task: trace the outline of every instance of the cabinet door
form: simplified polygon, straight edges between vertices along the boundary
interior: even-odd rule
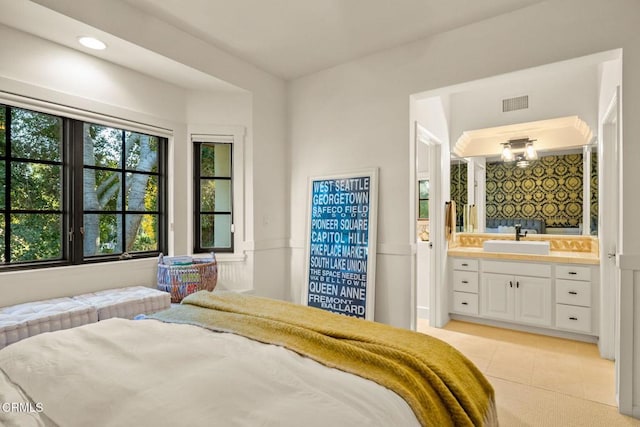
[[[513,320],[514,316],[514,294],[515,284],[514,277],[510,275],[497,274],[491,273],[486,273],[482,275],[481,288],[481,315],[498,319]]]
[[[546,326],[551,326],[551,279],[517,276],[515,278],[516,287],[515,296],[515,320],[532,324]]]

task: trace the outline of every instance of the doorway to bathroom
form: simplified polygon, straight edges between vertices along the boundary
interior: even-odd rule
[[[558,211],[545,222],[552,234],[576,234],[598,238],[600,266],[594,283],[598,288],[594,325],[601,357],[612,359],[621,344],[618,339],[625,331],[619,331],[619,308],[615,303],[620,297],[610,279],[620,272],[615,265],[616,251],[615,241],[611,242],[609,229],[616,226],[617,219],[610,209],[602,208],[619,202],[603,196],[603,190],[613,195],[618,193],[617,168],[610,161],[617,140],[610,136],[618,127],[607,110],[621,81],[621,51],[615,50],[430,91],[411,96],[411,123],[418,122],[440,140],[441,155],[439,168],[441,199],[439,204],[430,203],[429,215],[431,252],[420,250],[419,219],[419,188],[421,177],[434,177],[434,171],[422,168],[419,157],[420,141],[412,139],[414,156],[411,160],[413,181],[412,197],[416,199],[411,222],[416,231],[416,297],[427,295],[428,310],[424,309],[424,299],[414,301],[413,308],[418,323],[426,320],[430,326],[442,327],[450,321],[449,271],[447,265],[447,243],[444,233],[445,202],[453,200],[451,174],[453,156],[475,166],[471,170],[495,173],[488,165],[500,157],[499,150],[484,153],[470,149],[478,149],[480,139],[470,131],[541,121],[552,118],[576,119],[572,125],[577,133],[583,132],[583,146],[568,147],[561,144],[556,148],[537,142],[540,149],[538,155],[553,155],[570,168],[593,172],[591,181],[574,192],[579,193],[579,202],[555,205]],[[479,182],[481,174],[474,173],[474,186],[464,190],[467,197],[475,197],[474,203],[481,213],[473,230],[460,228],[466,232],[485,231],[489,211],[496,207],[488,204],[487,191],[504,198],[513,196],[504,189],[488,188],[488,181]],[[425,255],[440,269],[439,278],[432,280],[424,280]],[[565,190],[550,186],[565,178],[553,177],[547,181],[549,195]],[[579,211],[582,219],[569,223],[569,210]],[[484,196],[478,196],[478,184],[485,185]],[[558,140],[570,138],[557,129]],[[440,230],[434,229],[439,217]],[[493,135],[497,140],[506,135]],[[540,176],[540,181],[545,182],[546,176]],[[503,178],[498,185],[507,181]],[[437,238],[436,231],[442,232]]]

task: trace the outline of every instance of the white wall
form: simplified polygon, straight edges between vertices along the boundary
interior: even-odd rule
[[[385,51],[296,80],[291,85],[291,234],[294,241],[304,242],[306,179],[309,174],[321,174],[364,166],[380,166],[380,182],[376,319],[407,328],[411,322],[411,276],[407,270],[412,263],[409,248],[412,239],[407,226],[410,193],[407,188],[409,181],[409,114],[407,100],[411,94],[621,47],[624,51],[624,151],[623,225],[625,232],[623,253],[640,255],[640,230],[635,223],[640,212],[640,200],[630,187],[640,180],[640,171],[632,165],[640,156],[640,146],[635,140],[640,131],[640,123],[632,117],[640,108],[640,34],[637,30],[640,16],[640,3],[632,0],[604,2],[596,0],[560,0],[537,4],[530,7],[397,48]],[[293,263],[292,277],[299,277],[302,264]],[[640,269],[640,265],[629,257],[631,269]],[[640,393],[636,393],[634,404],[640,404]],[[632,373],[637,379],[640,374],[637,369]],[[622,286],[639,286],[628,282]]]
[[[597,127],[598,81],[598,67],[594,63],[582,66],[559,63],[550,66],[528,70],[507,76],[502,76],[494,79],[476,90],[459,92],[451,94],[451,133],[453,146],[464,131],[542,120],[560,117],[577,115],[588,124],[595,134]],[[529,108],[502,113],[502,99],[523,95],[529,95]]]

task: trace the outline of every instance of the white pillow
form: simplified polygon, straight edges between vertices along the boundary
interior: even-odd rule
[[[498,232],[501,233],[515,233],[515,227],[513,226],[498,226]]]

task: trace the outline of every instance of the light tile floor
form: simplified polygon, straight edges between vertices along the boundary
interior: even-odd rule
[[[442,329],[429,327],[426,320],[418,319],[418,331],[440,338],[455,347],[473,361],[488,378],[494,377],[565,394],[617,407],[615,396],[615,385],[614,362],[600,358],[597,346],[593,344],[470,323],[452,320]]]

